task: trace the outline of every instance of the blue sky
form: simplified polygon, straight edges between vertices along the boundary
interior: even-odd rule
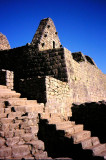
[[[60,40],[63,46],[70,50],[71,52],[75,52],[80,51],[84,54],[89,56],[93,58],[98,67],[102,70],[102,72],[106,74],[106,0],[0,0],[0,32],[1,32],[6,35],[9,41],[11,48],[18,47],[24,45],[29,42],[30,43],[36,31],[38,26],[41,19],[48,17],[52,18],[56,27]]]

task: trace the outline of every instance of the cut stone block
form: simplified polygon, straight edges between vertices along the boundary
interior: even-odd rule
[[[10,147],[6,147],[4,148],[0,148],[0,157],[4,157],[2,158],[9,157],[10,156],[11,158],[11,148]]]
[[[4,144],[5,146],[5,139],[0,137],[0,149]]]
[[[82,131],[77,133],[72,136],[74,141],[74,144],[79,142],[80,141],[90,137],[91,136],[91,132],[89,131]]]
[[[99,137],[91,137],[86,139],[82,141],[81,140],[82,148],[85,149],[92,146],[99,144],[100,144],[100,142],[98,138]]]
[[[24,158],[22,157],[29,155],[30,153],[29,147],[26,145],[14,145],[12,148],[12,156],[15,158],[20,157]]]
[[[5,130],[4,134],[5,138],[12,138],[14,134],[14,133],[15,132],[11,131],[6,132]]]
[[[47,152],[45,151],[46,152],[38,153],[34,154],[36,160],[37,159],[46,159],[47,157]]]
[[[12,146],[18,143],[19,141],[19,137],[14,137],[12,138],[7,138],[6,141],[6,145],[8,146]]]
[[[25,142],[30,142],[34,137],[34,135],[33,135],[29,133],[30,134],[26,133],[28,134],[24,134],[22,137]]]
[[[22,137],[25,133],[25,131],[21,129],[17,129],[14,131],[14,135],[17,137]]]
[[[45,149],[44,142],[40,140],[37,140],[29,142],[29,144],[33,145],[34,148],[38,150],[42,150],[43,151]]]
[[[66,128],[65,131],[67,136],[71,136],[76,133],[82,131],[83,131],[83,125],[72,125],[74,126],[70,126],[67,130]]]

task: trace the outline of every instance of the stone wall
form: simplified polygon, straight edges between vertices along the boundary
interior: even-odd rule
[[[45,92],[43,98],[43,92],[40,87],[38,87],[40,84],[40,77],[41,79],[41,84],[46,84],[45,79],[44,77],[49,76],[54,78],[63,82],[68,82],[68,83],[70,90],[70,97],[71,101],[76,102],[96,101],[101,100],[105,100],[106,98],[106,77],[97,67],[93,60],[93,59],[88,56],[84,56],[81,52],[76,52],[71,54],[71,52],[64,48],[60,48],[62,47],[53,22],[50,18],[46,18],[46,19],[41,20],[40,24],[37,30],[31,43],[24,46],[8,50],[0,51],[0,69],[4,69],[6,70],[13,71],[14,73],[14,88],[17,92],[21,92],[23,96],[28,97],[32,99],[33,97],[36,98],[41,101],[39,97],[41,96],[43,101],[43,102],[47,101],[47,96],[45,99]],[[35,96],[33,93],[37,91],[38,92]],[[32,83],[34,87],[32,91],[32,87]],[[41,90],[42,94],[39,94]],[[58,98],[59,100],[59,95]]]
[[[70,51],[66,49],[64,49],[64,52],[66,64],[68,76],[68,81],[70,88],[70,90],[73,96],[73,102],[79,102],[94,101],[105,100],[106,98],[106,76],[97,68],[95,64],[91,64],[83,55],[84,58],[80,60],[76,58],[75,60],[74,60],[72,55]]]
[[[3,50],[10,49],[10,46],[8,41],[6,37],[6,36],[1,33],[0,34],[0,50]]]
[[[14,87],[14,75],[12,71],[2,69],[1,71],[0,69],[0,83],[1,85],[5,85],[8,87],[6,88],[13,89]]]
[[[38,101],[40,103],[46,103],[47,99],[46,98],[46,90],[45,77],[35,76],[34,78],[30,78],[20,79],[19,86],[19,92],[21,92],[21,96],[23,97],[27,97],[29,99],[34,99]]]
[[[47,76],[49,75],[53,77],[62,81],[66,81],[67,83],[67,75],[65,62],[64,57],[64,52],[63,48],[49,50],[41,51],[39,53],[38,49],[31,45],[29,46],[25,46],[13,49],[6,51],[1,51],[0,54],[0,68],[3,69],[14,71],[14,86],[17,91],[20,91],[19,88],[20,79],[33,78],[37,76]]]
[[[47,152],[44,151],[45,147],[43,142],[40,140],[38,138],[37,133],[38,135],[39,125],[38,127],[39,118],[38,113],[35,108],[41,108],[39,104],[36,103],[35,106],[37,107],[31,107],[31,103],[30,101],[29,103],[30,105],[27,105],[28,101],[27,100],[26,105],[19,104],[20,102],[13,98],[11,100],[5,99],[0,99],[0,159],[47,159]],[[21,103],[26,103],[21,101],[23,100],[20,99]],[[14,103],[14,105],[12,104],[10,103]],[[13,100],[13,102],[10,101]]]
[[[89,62],[86,58],[82,53],[78,54],[79,58],[76,56],[73,57],[73,53],[72,55],[71,52],[64,48],[60,48],[42,51],[40,51],[32,45],[27,45],[25,46],[9,50],[3,51],[0,52],[0,69],[4,69],[9,70],[14,72],[14,87],[16,91],[21,92],[20,85],[21,80],[26,83],[26,79],[31,79],[29,78],[36,79],[39,75],[40,77],[49,76],[55,78],[64,82],[68,82],[69,84],[71,95],[70,99],[74,102],[81,102],[92,101],[105,100],[106,98],[106,90],[105,92],[106,86],[106,77],[97,67],[94,63]],[[26,90],[29,90],[27,84],[26,86]]]
[[[55,26],[52,20],[50,19],[52,18],[47,18],[42,20],[41,21],[37,30],[33,38],[31,43],[34,45],[37,45],[39,49],[40,50],[44,50],[56,48],[60,48],[61,46],[60,39],[59,41],[58,32],[57,34]]]
[[[21,79],[20,82],[19,88],[21,92],[21,96],[23,97],[27,97],[29,99],[35,99],[40,103],[45,103],[45,110],[46,108],[47,112],[54,113],[62,113],[60,114],[64,117],[68,117],[71,116],[71,112],[70,107],[72,103],[71,98],[70,100],[71,95],[68,83],[67,82],[63,82],[52,77],[48,76],[35,76],[37,77],[26,79]]]
[[[84,124],[85,130],[91,130],[92,132],[92,136],[98,136],[101,142],[105,142],[106,140],[106,135],[105,137],[106,133],[106,101],[101,101],[97,102],[88,102],[81,104],[77,105],[79,104],[73,104],[72,109],[72,116],[71,120],[75,121],[78,124]]]
[[[67,82],[63,82],[52,77],[48,76],[46,76],[46,95],[47,99],[46,108],[47,106],[51,114],[52,113],[61,113],[61,115],[63,115],[65,117],[71,116],[71,112],[70,108],[72,103],[71,99],[71,95],[69,86]]]

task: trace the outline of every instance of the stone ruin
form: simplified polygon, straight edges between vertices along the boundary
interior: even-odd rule
[[[3,50],[10,49],[10,46],[8,41],[6,37],[6,36],[1,33],[0,34],[0,50]]]
[[[53,134],[55,132],[50,132],[50,130],[45,130],[44,126],[47,124],[42,121],[46,119],[49,121],[48,125],[52,124],[56,125],[57,129],[64,130],[65,134],[64,136],[69,137],[75,138],[73,143],[77,143],[83,139],[90,137],[91,135],[90,131],[83,131],[83,125],[75,125],[75,123],[70,121],[69,120],[72,115],[71,106],[72,108],[72,103],[77,103],[96,102],[106,100],[106,75],[101,72],[96,65],[92,58],[89,57],[80,52],[71,53],[69,50],[63,47],[60,41],[54,24],[51,18],[46,18],[41,21],[37,30],[33,38],[31,43],[28,43],[24,46],[16,48],[10,49],[10,46],[5,36],[0,33],[0,82],[1,86],[0,91],[0,112],[1,110],[0,119],[0,141],[0,158],[13,158],[38,159],[47,158],[47,152],[52,158],[61,157],[67,157],[73,156],[74,150],[70,155],[58,154],[54,156],[46,144],[48,144],[51,139],[47,140],[42,133],[47,132],[49,138],[49,131],[53,137],[54,136],[54,142],[56,138]],[[94,142],[101,147],[103,152],[106,149],[105,144],[101,145],[98,138],[90,138],[90,144],[95,145]],[[100,156],[98,153],[98,148],[93,150],[94,154]],[[73,132],[69,130],[65,131],[65,129],[70,125]],[[81,148],[85,148],[88,142],[82,143],[83,147]],[[77,132],[81,132],[81,136],[77,135]],[[44,149],[44,144],[45,142],[46,149]],[[5,89],[4,85],[8,86]],[[40,141],[43,140],[44,142]]]

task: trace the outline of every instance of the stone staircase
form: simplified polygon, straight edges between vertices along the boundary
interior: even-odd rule
[[[83,130],[83,125],[76,125],[75,122],[66,120],[57,113],[49,113],[47,109],[45,109],[44,104],[38,104],[36,100],[28,100],[25,98],[20,98],[20,93],[16,93],[15,91],[12,91],[5,86],[0,85],[0,159],[23,159],[21,158],[28,159],[51,159],[51,157],[48,157],[47,153],[45,150],[44,142],[38,139],[38,136],[37,136],[39,128],[38,124],[39,122],[39,115],[41,119],[47,119],[49,123],[48,125],[52,125],[53,123],[56,127],[56,130],[64,131],[65,135],[65,137],[72,138],[73,142],[73,144],[81,144],[83,150],[91,150],[92,152],[92,156],[96,157],[96,156],[105,158],[106,160],[106,144],[101,144],[98,138],[99,137],[91,137],[91,132],[89,131]]]
[[[65,137],[71,138],[73,142],[73,144],[80,144],[83,150],[91,150],[92,152],[92,157],[99,157],[96,159],[102,159],[100,158],[106,159],[106,144],[101,144],[98,138],[99,137],[91,137],[91,132],[83,129],[83,125],[82,124],[78,124],[76,125],[74,121],[62,121],[60,117],[59,116],[58,114],[56,118],[56,116],[54,117],[48,118],[48,123],[49,125],[54,124],[56,125],[56,129],[57,131],[59,130],[63,130],[65,134]]]
[[[37,135],[38,131],[38,125],[39,119],[38,114],[43,112],[44,105],[43,104],[39,104],[34,100],[28,100],[25,98],[20,98],[20,93],[16,93],[15,91],[12,91],[5,86],[0,85],[0,159],[23,159],[21,158],[28,159],[46,159],[48,158],[47,153],[44,149],[44,142],[38,139]]]

